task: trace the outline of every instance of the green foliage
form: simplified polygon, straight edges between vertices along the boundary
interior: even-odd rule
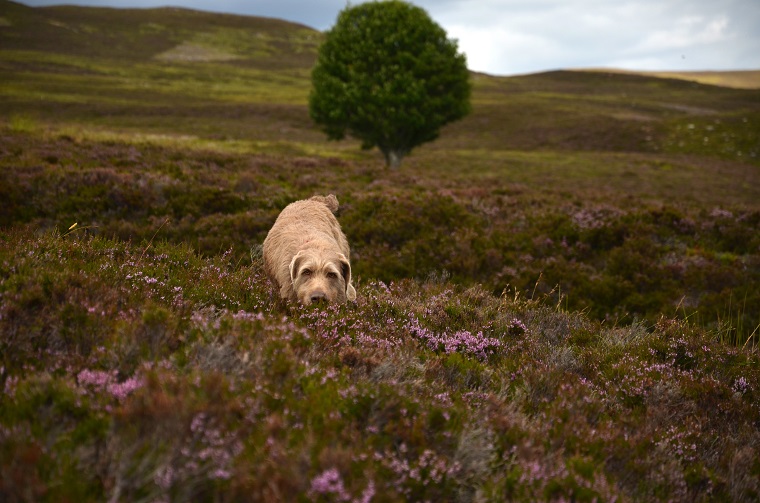
[[[25,133],[33,133],[38,127],[35,120],[31,117],[24,115],[15,115],[10,118],[9,123],[9,128],[11,131]]]
[[[312,72],[313,89],[310,98],[310,113],[315,122],[320,125],[331,139],[342,139],[347,133],[361,140],[364,148],[378,147],[384,154],[388,164],[397,167],[403,157],[415,147],[438,138],[440,127],[463,117],[469,112],[470,83],[464,55],[458,53],[456,42],[447,38],[445,31],[432,20],[423,9],[399,0],[390,0],[345,7],[320,48],[317,63]]]

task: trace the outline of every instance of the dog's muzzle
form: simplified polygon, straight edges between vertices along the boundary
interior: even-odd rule
[[[309,298],[311,303],[318,303],[325,302],[327,301],[327,297],[325,293],[320,290],[318,290],[311,293]]]

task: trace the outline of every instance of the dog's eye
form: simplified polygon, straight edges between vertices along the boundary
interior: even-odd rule
[[[338,278],[338,274],[333,272],[330,272],[326,274],[329,279],[336,279]]]
[[[311,276],[312,272],[310,269],[305,269],[301,272],[302,276]]]

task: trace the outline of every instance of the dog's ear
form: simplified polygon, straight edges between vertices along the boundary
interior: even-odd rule
[[[293,258],[291,262],[289,267],[291,282],[295,281],[298,270],[302,261],[306,257],[303,250],[297,253]]]
[[[356,299],[356,292],[354,288],[351,284],[351,268],[350,263],[347,258],[343,254],[339,254],[339,259],[341,268],[341,272],[345,282],[347,298],[352,301]]]

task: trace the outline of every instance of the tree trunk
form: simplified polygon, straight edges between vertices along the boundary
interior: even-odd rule
[[[388,150],[384,152],[386,161],[386,165],[392,169],[398,169],[404,156],[404,152],[397,150]]]

